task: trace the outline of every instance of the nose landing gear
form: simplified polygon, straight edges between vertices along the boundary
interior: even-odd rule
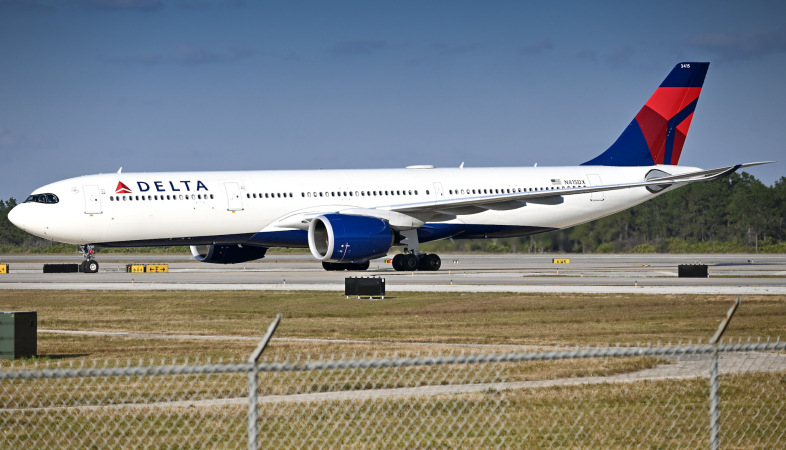
[[[84,246],[79,246],[79,250],[83,253],[84,259],[80,265],[80,272],[87,273],[97,273],[99,269],[99,265],[97,261],[95,261],[95,248],[93,244],[89,244]]]

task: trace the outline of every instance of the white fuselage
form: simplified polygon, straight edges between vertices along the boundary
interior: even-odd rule
[[[396,206],[472,198],[503,193],[566,189],[576,187],[642,182],[651,170],[658,169],[674,175],[698,170],[690,167],[670,166],[627,167],[574,166],[565,167],[481,168],[266,171],[124,173],[90,175],[59,181],[39,188],[32,194],[51,193],[57,195],[58,203],[29,202],[18,205],[9,216],[14,223],[32,234],[56,241],[77,244],[140,245],[176,245],[221,242],[242,242],[254,235],[306,228],[286,219],[304,214],[350,211],[383,211]],[[573,226],[629,208],[655,196],[644,187],[564,196],[559,203],[527,202],[516,208],[479,208],[453,209],[451,214],[418,215],[411,225],[396,223],[397,229],[416,228],[425,223],[454,225],[454,229],[466,226],[474,231],[456,237],[475,237],[494,234],[493,230],[511,230],[499,235],[521,235]],[[280,246],[307,246],[306,242],[289,242],[284,238]]]

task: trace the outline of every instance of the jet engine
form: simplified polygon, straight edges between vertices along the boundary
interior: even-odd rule
[[[211,245],[203,245],[191,246],[191,251],[196,260],[201,262],[221,264],[230,264],[246,262],[258,259],[263,258],[268,247],[263,247],[240,244],[213,244]]]
[[[386,255],[393,243],[394,235],[387,221],[373,217],[336,214],[326,214],[314,218],[309,225],[308,234],[308,244],[313,256],[317,259],[326,262],[363,262]]]

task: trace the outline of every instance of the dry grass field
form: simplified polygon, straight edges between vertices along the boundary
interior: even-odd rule
[[[382,300],[349,300],[336,292],[270,292],[248,291],[231,292],[91,291],[0,291],[0,310],[37,310],[39,330],[62,330],[135,333],[143,334],[260,337],[276,313],[282,312],[284,317],[275,337],[332,340],[328,342],[276,340],[268,351],[273,355],[365,354],[376,351],[408,354],[425,348],[412,343],[431,343],[430,348],[440,349],[440,344],[522,345],[539,347],[560,346],[585,346],[708,341],[734,299],[730,296],[541,295],[486,293],[478,294],[400,293]],[[110,358],[245,358],[257,344],[254,340],[207,340],[73,335],[39,332],[38,348],[40,357],[99,360]],[[725,336],[737,338],[760,337],[786,338],[786,299],[775,296],[746,296]],[[343,341],[374,341],[371,345]]]
[[[13,368],[91,365],[147,365],[246,359],[277,312],[285,316],[262,360],[334,359],[467,353],[563,347],[707,341],[734,300],[729,296],[551,295],[404,293],[376,301],[348,299],[336,292],[232,292],[0,291],[0,310],[38,310],[38,358],[15,362]],[[605,447],[611,446],[690,447],[707,443],[707,380],[697,379],[578,385],[439,396],[290,403],[261,403],[260,433],[267,446],[285,447],[326,446],[410,446],[439,447],[504,445],[514,447],[572,446]],[[17,407],[20,411],[0,411],[0,419],[26,424],[5,429],[2,440],[32,448],[47,444],[61,447],[86,446],[96,437],[124,445],[188,446],[244,446],[246,373],[152,377],[107,377],[10,381],[0,393],[0,403]],[[633,372],[670,362],[656,358],[637,357],[542,361],[488,365],[419,366],[406,368],[354,369],[265,373],[260,379],[263,396],[463,384],[525,381],[613,375]],[[780,412],[786,406],[781,373],[724,376],[722,396],[731,408],[723,413],[724,441],[740,447],[767,447],[783,436],[783,422],[773,418],[765,428],[750,419]],[[786,338],[786,299],[772,296],[745,297],[725,336],[733,338]],[[174,401],[198,401],[215,398],[242,400],[198,408],[166,403]],[[59,331],[130,333],[134,336],[66,334]],[[91,407],[139,403],[139,408]],[[234,337],[238,339],[197,339],[192,336]]]

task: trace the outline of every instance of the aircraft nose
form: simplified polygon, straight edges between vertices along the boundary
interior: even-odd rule
[[[12,224],[28,233],[33,234],[37,236],[41,236],[40,230],[41,224],[37,221],[34,213],[31,209],[29,204],[21,204],[14,207],[7,215],[8,219]]]
[[[21,229],[26,230],[24,225],[25,221],[24,216],[25,216],[24,212],[20,208],[21,205],[16,205],[8,214],[8,220],[17,227]]]

